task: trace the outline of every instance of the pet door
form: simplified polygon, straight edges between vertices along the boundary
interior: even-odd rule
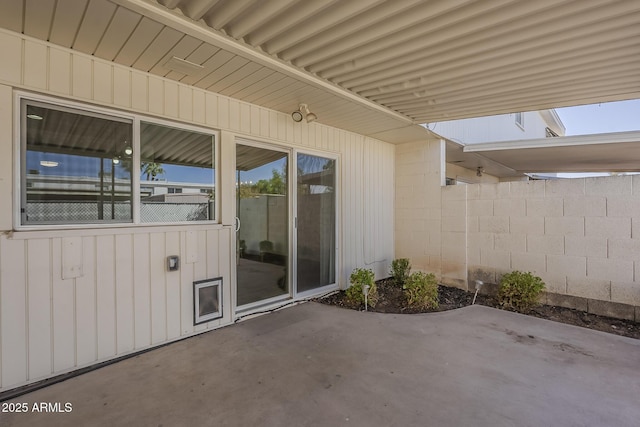
[[[194,282],[194,325],[203,323],[222,317],[221,299],[222,279],[221,277],[219,278],[203,280]]]

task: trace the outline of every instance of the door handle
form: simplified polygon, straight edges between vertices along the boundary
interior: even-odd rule
[[[238,232],[240,229],[240,225],[241,225],[239,217],[235,217],[235,232]]]

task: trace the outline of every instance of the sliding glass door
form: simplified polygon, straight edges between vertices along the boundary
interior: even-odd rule
[[[298,153],[296,157],[297,163],[297,182],[296,213],[297,217],[296,274],[297,293],[304,293],[319,288],[335,284],[336,268],[335,264],[336,248],[336,161],[332,159],[303,153]]]
[[[289,259],[289,237],[288,152],[248,145],[236,144],[236,161],[237,271],[237,306],[246,306],[265,302],[290,295],[289,282],[287,275]]]
[[[236,305],[242,310],[248,310],[286,298],[309,295],[320,289],[336,284],[336,159],[246,142],[236,144],[236,214],[237,218],[236,247],[236,270],[237,274]],[[289,178],[290,170],[295,171],[293,183]],[[293,164],[290,165],[290,155],[293,151]]]

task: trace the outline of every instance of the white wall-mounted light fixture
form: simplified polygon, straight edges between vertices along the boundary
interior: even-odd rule
[[[303,118],[303,115],[301,111],[297,110],[295,110],[291,115],[294,122],[301,122]]]
[[[316,115],[310,111],[307,104],[300,104],[299,109],[295,111],[291,114],[292,118],[295,122],[301,122],[303,118],[306,118],[307,124],[317,120],[317,115]]]

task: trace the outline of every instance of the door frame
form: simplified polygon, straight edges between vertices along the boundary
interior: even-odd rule
[[[287,262],[287,280],[288,292],[278,296],[242,305],[237,305],[238,278],[236,257],[237,253],[237,232],[233,230],[233,254],[235,286],[233,286],[232,292],[234,311],[244,316],[269,307],[276,307],[281,305],[285,302],[300,300],[330,292],[339,289],[340,273],[342,266],[340,233],[342,220],[340,215],[341,209],[341,158],[340,153],[309,148],[299,148],[275,142],[265,142],[239,136],[234,138],[234,153],[233,184],[237,179],[236,148],[238,144],[286,153],[289,157],[287,168],[288,213],[287,236],[289,251]],[[299,293],[297,289],[297,174],[297,157],[298,153],[330,159],[335,161],[336,168],[335,187],[335,247],[334,251],[335,261],[335,272],[334,283],[322,287]],[[237,219],[237,191],[234,189],[233,210],[233,217]]]

